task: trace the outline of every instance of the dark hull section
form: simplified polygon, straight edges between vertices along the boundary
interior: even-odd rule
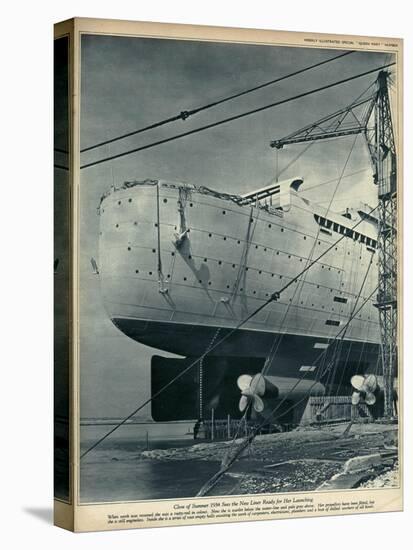
[[[152,395],[156,395],[162,388],[178,376],[178,380],[152,402],[152,414],[155,421],[181,420],[199,417],[199,363],[197,359],[209,349],[212,341],[216,346],[203,360],[203,392],[206,411],[214,409],[216,418],[225,418],[228,413],[234,418],[239,417],[238,404],[240,394],[236,383],[238,376],[260,372],[271,349],[276,350],[273,360],[267,372],[269,376],[278,378],[285,391],[295,387],[298,380],[317,381],[324,387],[327,394],[351,395],[350,379],[355,374],[377,373],[379,345],[370,343],[336,339],[326,339],[302,335],[278,334],[240,329],[232,333],[230,329],[221,329],[217,333],[217,327],[206,327],[118,318],[113,320],[120,330],[133,339],[147,345],[185,356],[184,360],[153,356],[151,370]],[[291,404],[288,400],[283,407],[291,408]],[[287,423],[294,421],[288,417]],[[181,376],[190,365],[192,366]]]
[[[200,368],[200,363],[194,356],[182,359],[168,358],[154,355],[151,362],[151,394],[154,398],[151,403],[152,420],[159,422],[199,419],[210,419],[212,412],[216,420],[237,419],[241,418],[242,414],[239,409],[240,391],[237,385],[238,376],[248,374],[252,376],[262,371],[265,359],[260,358],[218,357],[205,357]],[[324,384],[315,380],[314,374],[307,372],[298,377],[274,375],[266,375],[274,390],[263,395],[264,411],[258,418],[254,411],[248,411],[248,418],[260,420],[267,419],[270,424],[279,423],[287,425],[296,425],[300,422],[310,396],[329,394],[351,395],[352,391],[347,375],[358,371],[353,363],[348,371],[339,373],[330,380],[328,376],[324,376]]]
[[[199,362],[191,368],[187,368],[195,362],[197,358],[173,359],[154,355],[151,362],[151,396],[155,395],[173,379],[179,377],[177,381],[162,392],[160,396],[152,401],[151,408],[153,420],[161,422],[179,420],[198,419],[200,415],[199,399],[200,391],[200,375]],[[253,375],[260,372],[264,363],[264,359],[238,358],[205,358],[202,367],[202,389],[205,416],[209,417],[213,408],[216,419],[226,419],[228,414],[234,419],[240,416],[238,406],[240,396],[236,382],[238,377],[243,374],[249,374]]]
[[[277,351],[269,374],[294,377],[302,374],[302,367],[315,366],[312,375],[316,376],[321,367],[326,367],[327,363],[334,360],[339,376],[345,370],[347,378],[356,372],[374,372],[377,363],[379,344],[346,340],[338,340],[291,334],[276,334],[268,332],[240,329],[231,333],[231,329],[222,329],[218,332],[218,327],[211,327],[116,318],[112,321],[122,332],[134,340],[155,348],[185,356],[197,357],[203,354],[210,346],[213,339],[215,346],[221,339],[226,339],[209,352],[209,356],[221,357],[266,358],[275,344]]]
[[[269,332],[240,329],[228,336],[232,329],[221,328],[218,333],[218,327],[149,321],[126,318],[114,318],[113,322],[122,332],[134,340],[155,348],[185,356],[197,356],[203,354],[210,345],[213,339],[215,343],[225,338],[221,344],[209,353],[214,356],[266,357],[277,335]],[[286,351],[294,351],[297,345],[303,345],[304,340],[309,351],[316,342],[328,342],[324,339],[318,339],[292,335],[284,335],[282,339]]]
[[[237,386],[237,378],[243,374],[254,375],[262,370],[264,359],[238,358],[205,358],[202,367],[202,387],[200,384],[200,374],[199,363],[194,364],[195,358],[175,359],[153,356],[151,366],[151,392],[154,397],[162,390],[159,396],[152,400],[151,409],[153,419],[158,422],[197,419],[209,420],[213,411],[215,420],[228,421],[228,416],[232,419],[240,419],[242,415],[239,409],[240,392]],[[269,424],[295,425],[299,423],[311,392],[303,398],[302,391],[297,390],[298,380],[293,378],[271,377],[272,382],[278,383],[285,388],[297,388],[288,397],[264,396],[265,409],[262,416],[258,416],[252,411],[248,411],[248,419],[261,422],[266,418]],[[202,416],[200,410],[200,387],[202,388]],[[178,377],[172,385],[167,384]],[[306,383],[307,388],[313,384]],[[317,384],[318,391],[322,385]]]

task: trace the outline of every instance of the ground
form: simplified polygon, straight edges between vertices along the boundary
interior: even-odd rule
[[[398,486],[399,482],[399,472],[398,463],[396,463],[393,468],[392,468],[378,476],[367,481],[361,484],[360,487],[366,489],[373,489],[378,488],[393,487]]]
[[[393,470],[397,456],[397,431],[395,425],[378,423],[353,424],[349,432],[345,431],[347,424],[332,426],[300,428],[290,432],[259,436],[255,438],[250,448],[244,451],[209,494],[219,495],[228,494],[252,494],[268,492],[274,493],[283,492],[316,490],[325,482],[329,482],[327,489],[358,487],[397,486],[398,482],[397,470]],[[145,451],[141,453],[140,458],[165,461],[221,461],[234,453],[243,439],[232,441],[199,443],[187,448]],[[380,485],[368,485],[375,482]]]

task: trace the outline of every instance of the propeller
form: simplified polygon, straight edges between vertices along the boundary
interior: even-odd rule
[[[264,404],[262,397],[265,393],[265,386],[266,388],[265,380],[262,374],[258,373],[253,377],[250,375],[245,374],[240,376],[237,381],[238,388],[241,390],[241,397],[239,403],[239,408],[241,412],[245,411],[247,407],[251,404],[254,410],[258,413],[262,412],[264,409]]]
[[[363,395],[366,404],[370,406],[374,405],[376,401],[376,397],[375,393],[377,389],[378,385],[376,376],[372,374],[367,375],[354,375],[351,379],[351,384],[354,389],[352,396],[352,405],[358,405]]]

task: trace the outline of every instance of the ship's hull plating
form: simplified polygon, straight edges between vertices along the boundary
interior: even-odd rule
[[[284,292],[278,301],[272,302],[233,333],[234,328],[300,272],[312,258],[316,258],[340,236],[320,232],[314,216],[314,208],[293,192],[289,211],[273,213],[255,207],[241,206],[223,198],[193,191],[182,192],[173,184],[135,186],[111,192],[100,205],[101,225],[99,266],[104,303],[110,317],[117,327],[129,337],[155,348],[188,356],[199,356],[231,331],[231,335],[210,354],[218,356],[266,357],[276,343],[277,349],[271,371],[296,377],[302,367],[315,366],[325,359],[327,349],[341,341],[338,362],[341,370],[367,372],[376,369],[379,337],[378,314],[370,299],[347,327],[348,319],[374,290],[377,284],[377,260],[374,252],[359,240],[345,238]],[[364,221],[358,229],[372,235],[372,228]],[[189,229],[179,243],[178,236]],[[324,349],[324,359],[317,358]]]
[[[248,358],[260,358],[264,360],[276,344],[277,350],[269,371],[279,376],[297,378],[304,374],[307,379],[319,378],[322,382],[328,380],[332,385],[339,384],[348,385],[353,374],[375,372],[377,366],[378,344],[346,340],[331,341],[312,336],[288,334],[276,334],[269,332],[240,329],[234,333],[229,329],[188,325],[115,318],[113,322],[124,334],[135,340],[152,347],[158,347],[161,338],[163,350],[173,353],[194,358],[207,349],[213,340],[215,348],[208,355],[212,357]],[[342,375],[345,370],[347,376]]]

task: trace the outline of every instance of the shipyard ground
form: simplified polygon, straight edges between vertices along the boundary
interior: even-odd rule
[[[398,486],[397,427],[391,424],[375,422],[366,424],[354,424],[346,432],[347,423],[331,426],[299,428],[293,431],[256,437],[249,451],[245,451],[209,494],[215,495],[271,493],[301,491],[345,489],[361,487],[375,487]],[[216,462],[218,471],[221,462],[231,445],[237,445],[241,440],[234,442],[212,442],[196,443],[190,447],[161,450],[157,449],[141,452],[141,458],[146,460],[165,461],[180,461],[182,467],[187,460],[189,469],[194,461],[207,461]]]

